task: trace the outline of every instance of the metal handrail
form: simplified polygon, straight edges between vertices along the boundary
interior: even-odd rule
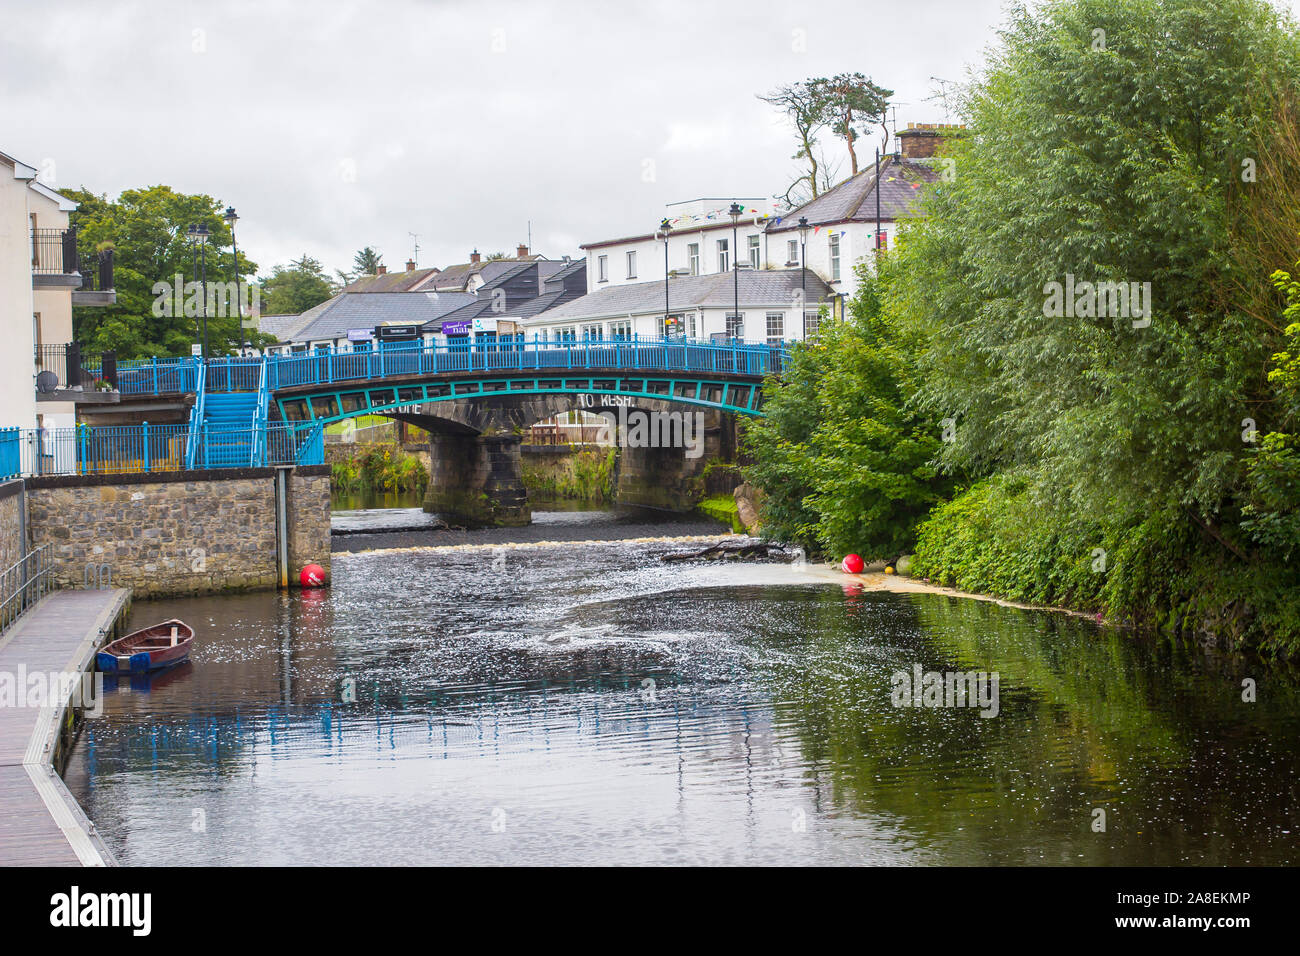
[[[195,378],[196,399],[190,418],[186,454],[186,470],[195,470],[195,461],[201,442],[201,436],[204,425],[205,401],[206,363],[199,362]]]
[[[610,339],[543,340],[536,336],[531,340],[513,338],[463,344],[421,342],[386,346],[368,351],[343,351],[337,348],[262,357],[271,392],[284,387],[364,379],[383,379],[405,375],[465,371],[617,368],[632,371],[736,372],[758,375],[780,372],[788,358],[790,343],[703,342],[698,340],[633,337]],[[247,358],[175,359],[154,359],[118,361],[118,390],[123,394],[159,394],[190,390],[192,368],[203,374],[210,390],[239,390],[238,384],[251,391],[253,363]]]
[[[14,623],[22,613],[39,601],[51,589],[50,580],[53,570],[50,558],[50,545],[43,545],[27,553],[17,562],[0,572],[0,634]]]
[[[266,356],[263,356],[260,363],[257,403],[252,416],[252,436],[250,456],[250,466],[265,465],[267,457],[266,440],[267,442],[266,430],[269,414],[270,391],[268,385],[269,380]]]

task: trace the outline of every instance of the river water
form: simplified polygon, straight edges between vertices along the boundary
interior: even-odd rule
[[[103,717],[88,721],[64,777],[116,855],[125,864],[730,864],[1293,864],[1300,861],[1300,684],[1294,671],[1172,648],[1080,619],[947,596],[847,588],[826,573],[781,563],[662,562],[661,555],[701,543],[611,540],[365,550],[335,554],[332,589],[135,603],[134,624],[180,616],[198,628],[190,664],[108,690]],[[997,672],[997,716],[969,707],[895,707],[891,680],[923,670]],[[1246,678],[1255,681],[1257,701],[1241,700]],[[660,533],[673,535],[700,529],[669,524]],[[591,528],[609,527],[609,516],[596,513]]]

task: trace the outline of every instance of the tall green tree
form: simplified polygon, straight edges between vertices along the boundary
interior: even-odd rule
[[[762,521],[766,535],[795,541],[834,556],[856,551],[869,558],[891,559],[912,549],[918,524],[951,486],[934,465],[941,442],[941,426],[908,405],[916,389],[917,343],[911,339],[912,329],[893,320],[887,297],[894,284],[885,271],[894,267],[883,260],[879,279],[860,266],[861,284],[845,323],[826,322],[816,340],[798,347],[784,384],[768,383],[763,418],[746,423],[745,442],[756,463],[747,470],[747,478],[765,490]]]
[[[941,157],[950,173],[926,190],[925,218],[911,225],[877,279],[884,335],[837,343],[849,358],[794,365],[789,395],[816,403],[816,416],[789,408],[756,430],[754,476],[788,513],[827,545],[857,536],[878,542],[882,514],[910,521],[920,497],[885,511],[898,486],[856,474],[929,476],[910,467],[915,444],[876,458],[880,438],[944,425],[931,465],[964,488],[917,527],[917,570],[948,583],[1022,599],[1094,608],[1119,618],[1276,651],[1300,652],[1300,520],[1296,505],[1300,476],[1296,391],[1300,287],[1287,272],[1300,254],[1300,38],[1295,23],[1262,0],[1225,0],[1211,8],[1198,0],[1050,0],[1011,9],[998,46],[964,92],[963,116],[972,132]],[[889,375],[878,374],[881,342],[901,347]],[[763,484],[794,476],[793,495]]]
[[[322,264],[317,260],[305,254],[287,265],[275,265],[272,275],[261,281],[261,309],[264,314],[299,314],[327,300],[337,293],[337,285],[324,273]]]
[[[377,275],[383,256],[371,247],[367,246],[355,253],[354,260],[354,276]]]
[[[240,251],[237,266],[232,251],[231,232],[222,217],[223,202],[206,195],[185,195],[163,184],[140,189],[127,189],[114,199],[82,189],[64,191],[80,205],[71,220],[78,228],[80,251],[84,260],[107,248],[114,249],[117,304],[106,308],[77,308],[74,312],[74,335],[88,351],[115,350],[120,358],[189,355],[191,344],[199,341],[201,298],[181,289],[181,300],[194,302],[190,310],[173,308],[174,296],[161,301],[158,284],[175,285],[178,274],[183,285],[199,278],[200,250],[186,238],[190,225],[206,225],[210,236],[206,249],[206,272],[210,282],[234,282],[238,271],[244,289],[248,284],[241,278],[255,273],[257,266]],[[213,306],[208,322],[209,348],[216,355],[238,348],[248,335],[258,339],[255,331],[241,328],[239,311],[227,308],[221,316]]]
[[[855,142],[870,126],[879,125],[883,136],[881,152],[885,151],[889,137],[886,119],[889,100],[894,92],[878,85],[860,73],[842,73],[830,78],[816,78],[808,81],[808,86],[814,93],[814,98],[821,101],[826,125],[834,131],[836,136],[845,142],[850,159],[852,176],[860,172]]]
[[[817,139],[828,124],[828,100],[826,90],[810,82],[803,81],[784,85],[758,98],[780,110],[794,129],[799,146],[792,158],[801,164],[802,170],[785,191],[783,198],[793,206],[809,199],[817,198],[827,186],[827,177]]]

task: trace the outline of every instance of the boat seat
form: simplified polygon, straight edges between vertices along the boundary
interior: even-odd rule
[[[171,631],[171,646],[176,646],[178,639],[178,630],[176,626],[172,626]]]

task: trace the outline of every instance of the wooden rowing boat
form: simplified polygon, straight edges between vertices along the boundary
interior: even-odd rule
[[[172,619],[134,632],[105,645],[97,654],[98,669],[105,673],[140,673],[158,670],[179,663],[187,658],[194,633],[192,627],[177,619]]]

